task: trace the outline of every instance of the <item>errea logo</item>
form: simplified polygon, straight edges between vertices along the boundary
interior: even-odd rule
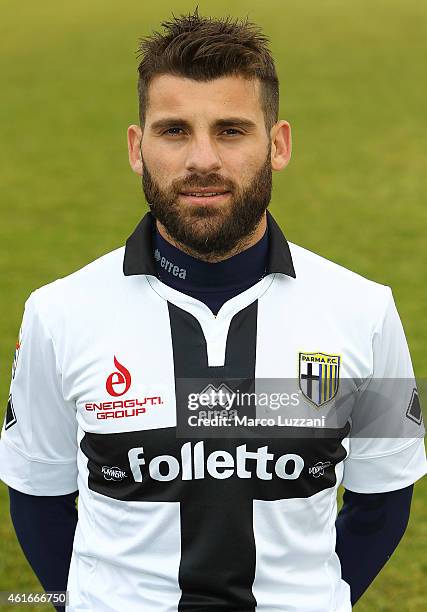
[[[223,410],[228,410],[232,407],[236,394],[224,383],[222,383],[217,387],[209,383],[200,393],[191,393],[188,397],[188,408],[191,410],[195,410],[206,407],[210,409],[217,408]]]
[[[159,263],[161,267],[167,272],[172,275],[179,278],[184,279],[186,278],[186,269],[178,266],[174,264],[161,255],[159,249],[154,250],[154,257],[155,261]]]

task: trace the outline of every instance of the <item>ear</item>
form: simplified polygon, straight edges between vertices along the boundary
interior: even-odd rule
[[[281,120],[272,127],[270,132],[271,140],[271,163],[273,170],[280,171],[289,163],[291,156],[292,148],[291,129],[290,125],[287,121]]]
[[[135,173],[142,176],[143,168],[140,146],[142,141],[142,130],[140,126],[136,125],[130,125],[128,128],[127,133],[128,153],[130,166]]]

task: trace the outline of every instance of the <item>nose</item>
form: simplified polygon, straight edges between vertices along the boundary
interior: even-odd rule
[[[215,144],[209,135],[197,135],[199,136],[194,136],[188,144],[188,148],[185,165],[187,172],[196,172],[202,174],[213,172],[221,168],[222,163]]]

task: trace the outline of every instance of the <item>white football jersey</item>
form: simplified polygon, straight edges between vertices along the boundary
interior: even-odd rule
[[[335,546],[338,485],[366,494],[405,488],[425,474],[424,427],[407,343],[390,288],[366,279],[287,240],[268,212],[269,254],[266,275],[253,286],[226,302],[215,316],[205,304],[170,287],[158,280],[151,245],[153,218],[148,212],[125,244],[74,273],[33,291],[26,302],[0,446],[0,478],[13,488],[31,495],[60,495],[79,490],[78,520],[68,581],[69,612],[160,612],[213,610],[279,612],[347,612],[351,610],[349,585],[343,581]],[[252,391],[258,404],[246,406],[237,392]]]

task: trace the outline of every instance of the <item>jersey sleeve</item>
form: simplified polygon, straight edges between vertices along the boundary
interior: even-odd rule
[[[425,431],[420,402],[409,350],[402,324],[393,297],[391,289],[387,286],[387,301],[382,319],[375,328],[372,337],[372,376],[368,378],[360,388],[351,416],[351,430],[349,444],[349,453],[344,462],[344,473],[342,483],[345,488],[358,493],[377,493],[391,491],[407,487],[423,476],[427,470],[424,440]]]
[[[68,494],[77,490],[77,430],[76,409],[73,402],[65,401],[61,389],[61,375],[56,356],[54,342],[38,310],[35,290],[26,301],[14,362],[8,402],[0,440],[0,479],[13,488],[23,493],[42,496],[51,496]]]

